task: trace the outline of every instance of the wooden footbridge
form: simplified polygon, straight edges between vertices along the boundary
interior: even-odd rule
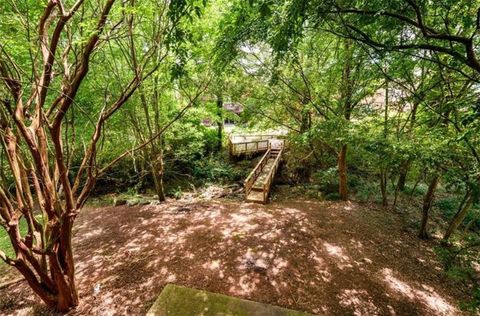
[[[279,139],[278,135],[238,135],[229,137],[229,152],[233,156],[247,155],[264,152],[262,157],[246,179],[244,183],[246,199],[248,201],[266,204],[271,187],[280,162],[284,147],[284,139]]]

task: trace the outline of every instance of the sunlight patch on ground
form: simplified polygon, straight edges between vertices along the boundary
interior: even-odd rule
[[[277,258],[273,260],[273,264],[272,271],[273,275],[277,275],[288,266],[288,261],[282,258]]]
[[[345,261],[351,259],[346,255],[345,255],[343,250],[341,247],[325,242],[324,241],[324,246],[329,255],[333,256]]]
[[[346,268],[352,268],[353,266],[351,263],[351,259],[347,254],[346,256],[345,252],[342,247],[331,244],[327,242],[323,242],[323,246],[329,256],[339,261],[335,264],[337,264],[338,268],[342,269],[342,270]]]
[[[207,262],[202,265],[203,268],[206,269],[212,270],[216,270],[220,268],[220,260],[212,260],[214,261]]]
[[[85,233],[84,232],[84,236],[88,238],[88,237],[92,237],[97,236],[101,234],[102,234],[103,230],[102,228],[98,228],[93,230],[92,230]]]
[[[356,208],[356,206],[349,201],[346,203],[349,203],[342,208],[347,211],[355,210]]]
[[[379,315],[380,311],[378,307],[373,303],[373,300],[366,290],[344,289],[341,294],[337,296],[342,306],[351,308],[353,310],[353,314],[357,316],[372,315]]]
[[[78,237],[89,240],[77,246],[78,266],[79,291],[82,298],[83,310],[88,314],[107,315],[114,312],[118,315],[137,315],[144,305],[167,283],[191,284],[214,288],[217,292],[258,300],[277,296],[282,305],[308,306],[309,311],[324,315],[340,314],[375,315],[380,313],[395,314],[394,308],[384,304],[386,300],[397,309],[397,301],[417,306],[437,315],[453,313],[454,309],[431,288],[425,286],[406,284],[390,274],[381,274],[382,282],[378,280],[378,265],[383,264],[382,259],[371,250],[379,246],[375,238],[365,239],[348,222],[354,214],[355,204],[342,203],[328,217],[313,215],[321,211],[312,206],[305,211],[305,206],[292,203],[287,207],[271,204],[267,206],[237,202],[188,203],[177,201],[172,201],[161,205],[111,210],[118,212],[119,221],[113,211],[109,217],[102,219],[109,224],[91,231],[85,223],[76,227]],[[373,302],[370,294],[379,295],[371,286],[387,292],[386,297]],[[100,216],[88,216],[88,222],[103,221]],[[406,243],[403,238],[399,238],[402,242],[396,248],[406,248]],[[99,243],[97,250],[86,247],[95,243]],[[94,285],[99,285],[99,292],[93,295]],[[351,276],[352,283],[343,281]],[[373,277],[375,284],[368,283]],[[367,283],[362,284],[363,276]],[[333,229],[337,224],[343,226]],[[133,306],[136,313],[130,311]]]
[[[456,308],[451,305],[446,301],[437,293],[430,287],[426,286],[423,286],[424,290],[416,288],[400,280],[393,275],[393,270],[386,268],[381,271],[384,281],[390,289],[399,294],[406,297],[410,300],[419,300],[429,309],[437,315],[450,315],[455,314]]]
[[[314,251],[312,251],[309,256],[309,260],[310,258],[315,264],[315,269],[318,273],[320,275],[315,278],[320,281],[320,280],[324,282],[330,282],[332,278],[331,274],[329,271],[323,258],[318,256]]]
[[[350,238],[350,243],[356,248],[360,250],[363,249],[364,246],[362,242],[352,238],[351,240]]]
[[[257,288],[257,284],[261,281],[258,277],[250,275],[244,275],[239,278],[237,284],[231,286],[229,290],[229,292],[235,295],[239,295],[244,296],[253,293]]]

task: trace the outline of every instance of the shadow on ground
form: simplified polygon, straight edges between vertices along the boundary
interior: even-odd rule
[[[341,315],[453,315],[462,313],[455,307],[462,296],[460,290],[445,277],[429,243],[420,241],[390,219],[396,215],[376,210],[370,210],[351,202],[320,202],[274,203],[267,206],[223,200],[192,203],[172,201],[160,206],[116,207],[84,210],[76,223],[74,240],[81,304],[71,315],[141,315],[146,312],[166,284],[173,283],[318,314]],[[0,291],[6,304],[0,305],[5,314],[41,314],[45,311],[23,283]]]

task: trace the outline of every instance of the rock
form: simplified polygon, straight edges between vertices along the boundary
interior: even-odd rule
[[[151,202],[148,200],[141,200],[138,204],[143,206],[144,205],[149,205]]]
[[[141,198],[134,198],[136,199],[127,200],[126,204],[129,206],[134,206],[141,205],[139,206],[148,205],[151,203],[150,200],[145,199]]]
[[[184,207],[180,207],[176,209],[176,212],[179,213],[189,213],[193,210],[191,208],[183,206]]]
[[[127,200],[125,199],[115,199],[114,202],[114,206],[119,206],[127,204]]]
[[[247,269],[252,270],[255,272],[263,274],[266,273],[267,269],[267,265],[263,260],[259,259],[260,260],[247,259],[245,263]]]
[[[201,198],[208,200],[212,199],[219,198],[223,197],[228,194],[224,188],[217,186],[210,186],[201,194]]]
[[[131,206],[135,206],[139,204],[139,200],[134,199],[132,200],[128,200],[126,204],[131,207]]]

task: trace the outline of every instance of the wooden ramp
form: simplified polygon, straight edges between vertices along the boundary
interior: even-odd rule
[[[244,182],[246,199],[248,201],[266,204],[267,203],[272,183],[280,162],[284,147],[284,141],[277,139],[269,139],[266,151],[259,162],[252,171]]]

